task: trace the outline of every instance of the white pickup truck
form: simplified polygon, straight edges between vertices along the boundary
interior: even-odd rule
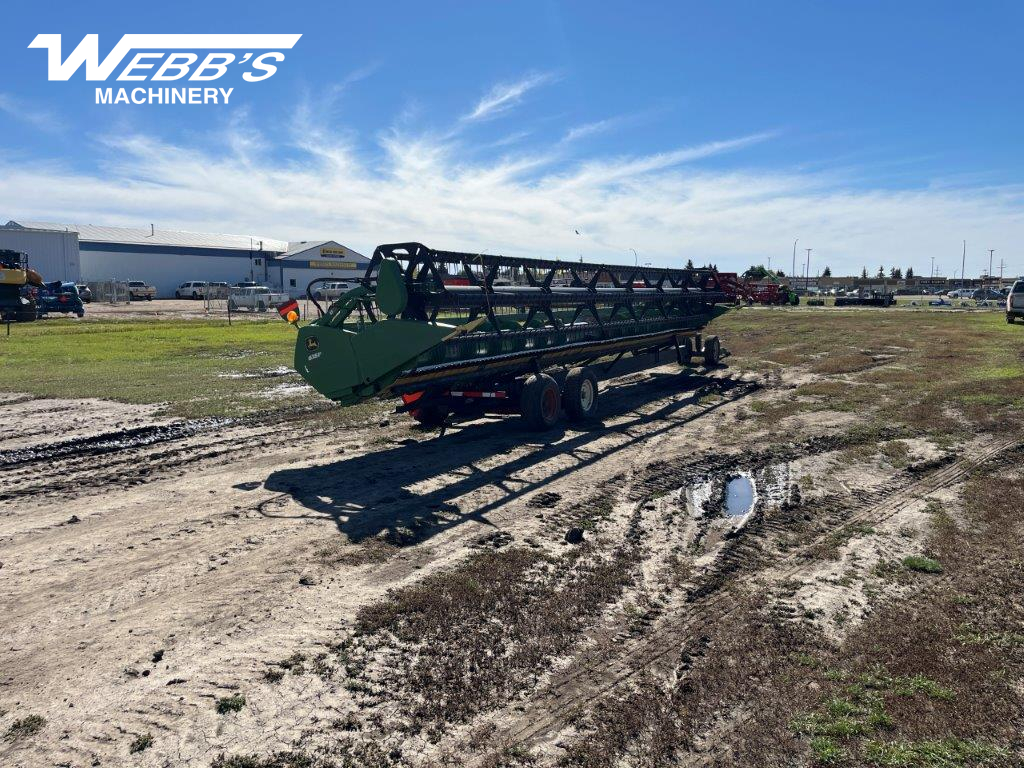
[[[1006,318],[1008,323],[1013,324],[1017,318],[1024,318],[1024,280],[1017,280],[1013,285],[1006,299]]]
[[[248,286],[244,287],[233,287],[229,295],[228,302],[229,310],[233,311],[244,308],[250,311],[258,311],[263,312],[271,308],[288,301],[290,297],[284,293],[274,293],[266,286]]]
[[[129,280],[127,284],[128,288],[129,298],[132,302],[142,300],[152,301],[156,294],[156,288],[142,281],[134,280]]]

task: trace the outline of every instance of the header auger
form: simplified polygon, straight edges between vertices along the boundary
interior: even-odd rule
[[[378,246],[360,284],[325,310],[314,300],[321,316],[299,329],[294,367],[317,391],[346,406],[375,397],[401,396],[400,411],[407,411],[424,424],[442,426],[449,415],[483,411],[520,412],[531,426],[542,429],[555,423],[563,406],[570,419],[593,416],[597,403],[597,376],[591,365],[608,357],[613,364],[625,355],[653,354],[672,349],[682,365],[699,353],[708,365],[717,364],[722,353],[717,337],[701,340],[700,330],[733,301],[715,270],[609,265],[432,250],[416,242]]]

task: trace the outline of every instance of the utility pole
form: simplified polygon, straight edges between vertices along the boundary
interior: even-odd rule
[[[807,254],[804,273],[805,291],[806,292],[809,286],[809,266],[810,256],[812,248],[805,249]]]
[[[1004,261],[1001,257],[1000,265],[999,263],[1000,275],[1000,288],[1002,288],[1003,273],[1004,267]]]
[[[935,274],[934,257],[933,255],[931,258],[931,263],[930,278],[934,278]]]
[[[795,265],[796,247],[798,242],[798,238],[794,240],[793,249],[793,255],[791,273],[790,278],[795,281],[796,276],[795,269]]]
[[[964,286],[965,272],[964,272],[966,257],[966,240],[964,240],[963,243],[962,268],[961,271],[961,288],[965,287]]]
[[[994,249],[989,249],[990,256],[988,274],[987,272],[986,286],[990,283],[992,276],[992,263],[993,259]]]

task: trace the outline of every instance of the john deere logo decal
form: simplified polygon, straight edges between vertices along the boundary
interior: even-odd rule
[[[309,336],[305,341],[305,345],[308,351],[312,351],[318,349],[319,344],[318,339],[314,336]]]

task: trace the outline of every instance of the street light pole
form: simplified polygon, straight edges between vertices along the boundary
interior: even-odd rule
[[[964,288],[965,273],[966,249],[966,240],[963,241],[963,249],[961,275],[961,288]]]
[[[804,273],[805,293],[809,286],[809,266],[810,256],[812,248],[805,249],[807,254]]]

